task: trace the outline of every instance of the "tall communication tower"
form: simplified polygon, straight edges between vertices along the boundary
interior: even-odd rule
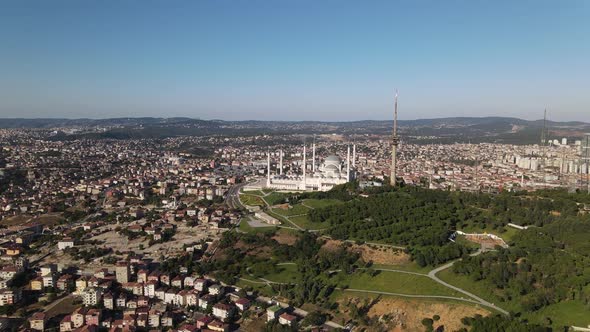
[[[546,125],[547,111],[545,108],[544,113],[543,126],[541,134],[541,142],[540,142],[542,147],[544,147],[547,140],[546,133]]]
[[[398,91],[396,90],[395,98],[394,113],[393,133],[392,140],[392,160],[391,167],[390,182],[391,186],[396,186],[397,182],[397,172],[396,174],[397,166],[397,148],[399,143],[399,139],[397,135],[397,119],[398,97]]]
[[[586,133],[583,139],[581,147],[580,166],[579,164],[580,174],[580,190],[586,189],[589,195],[590,193],[590,133]]]
[[[541,134],[541,158],[540,162],[541,172],[543,177],[542,182],[543,180],[543,187],[546,187],[546,176],[545,172],[546,166],[546,144],[548,139],[547,136],[547,127],[546,123],[547,119],[547,111],[545,108],[544,113],[543,126]]]

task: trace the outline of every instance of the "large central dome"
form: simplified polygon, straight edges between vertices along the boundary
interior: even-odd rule
[[[341,164],[341,160],[338,156],[334,155],[330,155],[325,159],[325,163],[328,164],[330,164],[335,163],[339,165]]]

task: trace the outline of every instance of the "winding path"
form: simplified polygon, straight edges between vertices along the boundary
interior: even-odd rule
[[[343,291],[356,292],[361,292],[412,298],[431,298],[450,299],[478,304],[495,310],[505,315],[509,315],[509,312],[490,302],[470,292],[441,280],[436,274],[453,266],[459,259],[448,263],[433,269],[426,274],[422,273],[395,269],[375,268],[373,270],[410,274],[428,277],[434,281],[446,287],[470,297],[470,299],[449,296],[435,295],[419,295],[396,293],[378,291],[354,289],[342,289]],[[272,284],[285,284],[278,282],[274,282],[270,280],[262,278],[257,278],[262,281],[256,281],[240,278],[240,279],[254,283],[271,285]],[[228,199],[233,195],[237,200],[240,206],[239,194],[240,186],[235,186],[228,194]],[[386,246],[398,249],[406,249],[405,247],[399,246],[365,242],[365,244],[374,245]],[[306,230],[290,220],[288,216],[279,215],[300,230]],[[469,256],[476,256],[482,253],[480,249]],[[269,204],[262,196],[255,195],[262,198],[265,203],[270,208]],[[303,203],[302,205],[312,210],[313,208]],[[351,240],[346,240],[346,242],[356,242]],[[280,215],[273,211],[271,210],[273,214]],[[290,263],[279,263],[285,265]],[[329,236],[322,236],[329,238]]]
[[[501,313],[505,315],[509,315],[509,312],[499,307],[492,303],[481,298],[476,295],[465,290],[450,284],[442,280],[436,276],[437,273],[446,269],[452,267],[457,260],[443,265],[432,270],[428,273],[428,277],[442,285],[464,294],[476,300],[482,305],[492,308]],[[483,252],[479,249],[476,253],[471,254],[471,256],[477,256]]]
[[[479,304],[484,305],[476,300],[450,296],[436,295],[429,295],[409,294],[395,293],[389,292],[377,291],[357,289],[348,288],[346,289],[339,289],[339,290],[351,292],[361,292],[374,294],[387,295],[402,297],[413,298],[431,298],[448,299],[461,301],[468,302],[475,304]]]

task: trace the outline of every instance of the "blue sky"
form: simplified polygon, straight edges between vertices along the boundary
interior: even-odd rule
[[[0,0],[0,117],[71,117],[184,116],[207,119],[338,120],[391,119],[393,90],[400,89],[400,119],[454,116],[513,116],[531,119],[541,118],[546,106],[552,120],[590,120],[590,1],[479,1],[475,0],[453,1],[258,1],[254,0],[214,1],[136,1],[94,0],[48,1]]]

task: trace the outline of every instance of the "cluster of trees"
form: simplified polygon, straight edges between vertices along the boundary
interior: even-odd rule
[[[523,311],[535,311],[545,306],[567,300],[580,300],[586,303],[590,303],[590,274],[586,272],[590,262],[589,256],[584,256],[582,251],[570,252],[564,244],[556,240],[551,231],[547,232],[546,227],[529,229],[518,233],[513,240],[513,246],[507,249],[498,248],[497,251],[474,257],[467,257],[453,265],[453,272],[470,276],[473,280],[487,283],[492,289],[496,289],[502,301],[509,301],[518,300]],[[560,236],[566,236],[567,228],[563,229],[559,227],[563,222],[557,222],[547,228],[560,229]],[[588,246],[589,233],[585,233],[583,246]],[[572,238],[579,235],[571,233]]]
[[[353,181],[333,187],[330,191],[324,192],[320,191],[314,192],[307,192],[298,194],[298,199],[336,199],[344,201],[349,201],[356,197],[356,193],[359,189],[359,185],[358,181]]]
[[[298,234],[298,239],[292,245],[280,244],[272,238],[273,234],[266,233],[256,234],[241,234],[234,232],[225,232],[218,246],[223,253],[222,258],[213,259],[208,262],[203,262],[196,268],[199,273],[210,273],[227,283],[235,283],[240,275],[251,275],[260,276],[277,271],[276,263],[283,262],[295,262],[297,266],[298,280],[296,284],[286,285],[272,285],[275,292],[291,299],[293,304],[298,305],[305,303],[316,303],[328,308],[333,304],[328,302],[328,297],[337,286],[337,282],[330,279],[329,271],[342,271],[346,273],[351,273],[358,267],[365,264],[359,260],[359,255],[348,250],[343,246],[334,250],[326,250],[322,249],[323,242],[313,233],[305,232]],[[270,249],[272,258],[261,256],[256,254],[260,248]]]
[[[189,274],[196,270],[198,264],[196,261],[197,258],[200,258],[194,253],[189,252],[181,256],[170,258],[164,259],[166,260],[161,260],[162,263],[159,269],[164,272],[169,273],[175,273],[179,271],[180,267],[186,267]]]
[[[397,191],[384,193],[357,200],[350,201],[343,205],[331,206],[310,211],[309,217],[312,222],[329,222],[331,226],[328,231],[331,236],[338,239],[353,239],[367,241],[375,241],[408,246],[409,250],[413,257],[421,266],[434,265],[459,257],[468,252],[468,248],[448,240],[449,236],[453,233],[459,223],[463,222],[467,223],[477,213],[476,209],[466,207],[462,209],[448,192],[440,191],[432,191],[407,187]]]
[[[404,187],[399,189],[381,188],[381,192],[365,198],[349,200],[346,204],[315,209],[309,213],[309,219],[313,222],[329,222],[331,226],[327,232],[336,239],[353,239],[367,241],[376,241],[407,246],[412,257],[421,266],[436,265],[462,256],[469,251],[465,246],[451,242],[447,239],[455,230],[470,227],[502,231],[508,223],[539,226],[548,225],[564,218],[578,218],[579,207],[575,201],[558,195],[551,197],[547,192],[546,197],[532,197],[524,194],[504,193],[499,195],[477,194],[424,189],[416,187]],[[335,192],[317,193],[319,195],[339,195],[343,192],[350,194],[353,187],[346,189],[338,187]]]
[[[79,260],[83,260],[87,263],[95,258],[102,257],[109,254],[113,252],[112,248],[107,248],[93,247],[86,249],[80,249],[76,247],[71,247],[73,248],[68,248],[64,251],[67,253],[74,259]]]

